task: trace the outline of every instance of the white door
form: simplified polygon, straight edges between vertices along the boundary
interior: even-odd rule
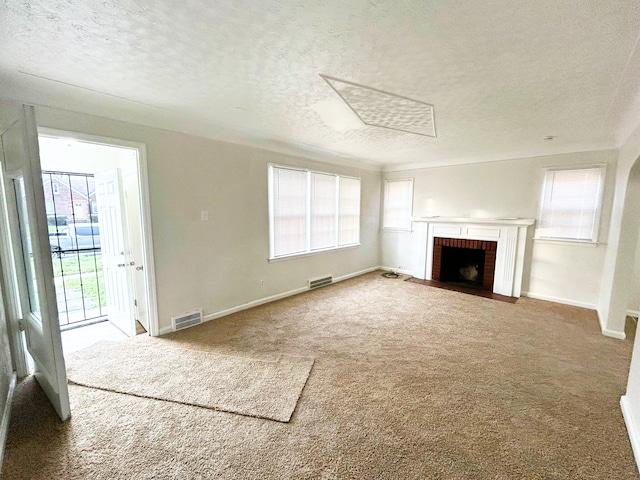
[[[96,201],[98,206],[98,215],[100,226],[100,235],[108,319],[125,333],[130,336],[135,336],[135,325],[132,272],[135,267],[131,257],[124,205],[120,169],[114,169],[95,174]]]
[[[36,378],[62,420],[70,418],[70,408],[62,347],[50,248],[44,195],[42,183],[35,112],[32,106],[16,108],[14,123],[1,133],[3,178],[9,216],[12,259],[16,267],[16,284],[10,286],[16,290],[22,326],[25,331],[27,349],[34,361]]]

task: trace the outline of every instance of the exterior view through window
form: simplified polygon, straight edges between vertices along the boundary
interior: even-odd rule
[[[100,228],[96,211],[96,195],[93,175],[86,174],[43,171],[42,175],[49,233],[57,301],[61,327],[63,329],[106,317],[106,301],[101,251]]]

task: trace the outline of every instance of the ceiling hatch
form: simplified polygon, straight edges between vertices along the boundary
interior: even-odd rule
[[[434,106],[427,103],[362,85],[321,74],[321,76],[362,121],[366,125],[375,126],[403,132],[432,137],[436,137],[434,114]]]

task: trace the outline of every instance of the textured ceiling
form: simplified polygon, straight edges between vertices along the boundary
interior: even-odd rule
[[[126,119],[163,127],[169,125],[201,135],[265,144],[285,144],[362,159],[381,166],[450,164],[615,147],[631,129],[634,116],[628,109],[639,104],[636,73],[640,56],[634,53],[640,28],[640,3],[636,0],[591,0],[587,2],[547,0],[394,1],[334,0],[297,1],[213,0],[3,0],[0,4],[0,95],[32,100],[60,108]],[[353,115],[320,74],[434,105],[437,116],[437,138],[353,122]],[[558,136],[552,143],[541,140],[548,135]]]

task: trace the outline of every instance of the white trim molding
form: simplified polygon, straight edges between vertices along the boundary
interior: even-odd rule
[[[579,307],[591,310],[597,310],[597,305],[592,303],[574,300],[565,298],[546,295],[542,294],[538,294],[533,292],[523,291],[522,296],[535,299],[557,303],[573,306]]]
[[[305,292],[309,290],[308,285],[303,287],[298,288],[270,296],[261,298],[236,306],[216,312],[207,314],[203,316],[203,323],[264,304],[272,302]],[[375,266],[367,269],[355,272],[338,277],[333,278],[333,283],[336,283],[384,268],[385,267]],[[173,332],[172,324],[159,329],[159,335],[164,335]]]
[[[0,425],[0,478],[2,478],[2,469],[4,454],[10,419],[12,401],[17,381],[17,377],[15,372],[13,372],[10,378],[9,387],[5,405],[2,415]]]
[[[633,414],[633,412],[627,396],[625,395],[621,397],[620,402],[622,413],[625,423],[637,466],[640,471],[640,432],[638,424]]]

